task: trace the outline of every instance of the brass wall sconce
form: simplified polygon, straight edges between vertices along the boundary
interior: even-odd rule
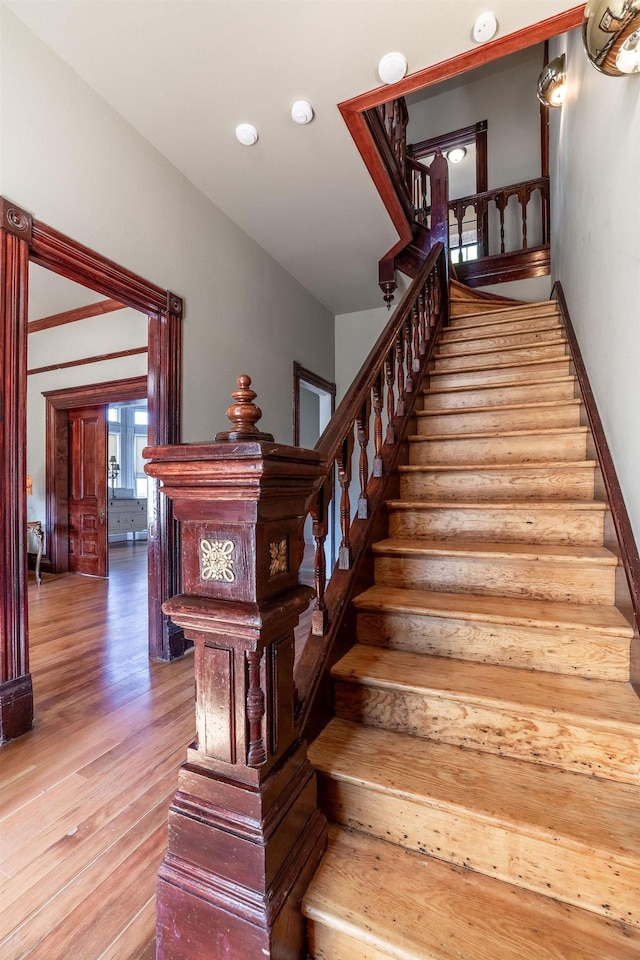
[[[563,53],[547,64],[539,76],[537,87],[537,95],[540,102],[549,107],[557,107],[563,103],[566,87],[565,55]]]
[[[640,72],[640,0],[591,0],[586,5],[582,31],[583,43],[589,60],[597,70],[609,76],[623,76]]]

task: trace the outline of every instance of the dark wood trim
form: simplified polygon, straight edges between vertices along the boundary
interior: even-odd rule
[[[578,380],[589,426],[591,433],[617,540],[620,558],[625,571],[631,609],[625,611],[634,624],[635,634],[632,644],[631,669],[631,682],[640,697],[640,639],[639,635],[640,621],[640,557],[620,485],[597,406],[572,322],[561,283],[556,281],[551,295],[559,304],[564,320],[568,343],[576,376]]]
[[[97,355],[85,358],[53,364],[37,368],[32,368],[27,371],[27,375],[33,375],[90,364],[103,361],[107,361],[129,356],[144,354],[148,353],[148,346],[132,348],[101,355]]]
[[[476,148],[476,194],[488,190],[488,170],[487,147],[488,120],[484,120],[440,136],[431,138],[408,145],[407,152],[413,157],[417,159],[433,154],[439,149],[446,155],[447,151],[457,146],[465,146],[473,141]]]
[[[33,237],[30,249],[30,258],[32,262],[119,302],[147,314],[157,313],[165,309],[167,291],[151,283],[41,222],[33,220]]]
[[[456,276],[459,281],[470,287],[475,287],[548,275],[550,271],[550,249],[548,245],[485,257],[477,260],[455,264]]]
[[[0,605],[0,743],[19,736],[31,729],[33,722],[33,697],[29,663],[28,634],[26,529],[26,390],[29,246],[32,230],[32,220],[30,215],[5,199],[0,197],[0,488],[2,492],[2,507],[0,511],[0,570],[3,580],[0,587],[4,596]]]
[[[180,376],[183,303],[180,297],[161,288],[26,214],[14,216],[15,205],[0,197],[0,213],[5,210],[6,216],[2,223],[7,231],[19,228],[28,244],[28,256],[32,262],[93,290],[125,306],[141,311],[149,317],[149,358],[148,401],[153,423],[153,443],[175,443],[180,434],[181,411]],[[172,595],[178,580],[179,563],[175,527],[169,512],[159,506],[160,493],[152,486],[149,500],[153,510],[152,536],[149,540],[149,594],[154,616],[150,616],[150,653],[156,659],[169,659],[184,651],[184,640],[180,641],[181,632],[169,628],[168,619],[162,615],[161,604]],[[19,311],[24,298],[24,345],[11,360],[14,378],[19,365],[26,377],[26,298],[27,282],[25,278],[23,294],[19,285],[2,286],[7,308],[12,315]],[[24,495],[26,471],[22,460],[19,468],[11,473],[10,482],[5,485],[5,501],[19,506]],[[18,445],[9,460],[14,464],[26,436],[26,419],[19,431]],[[26,410],[26,381],[21,409]],[[2,388],[6,397],[9,389],[6,381]],[[20,601],[26,610],[26,596]]]
[[[410,75],[397,84],[380,87],[339,104],[339,110],[370,174],[400,238],[406,246],[411,240],[411,226],[406,218],[402,204],[395,192],[393,185],[374,143],[364,115],[366,111],[394,98],[400,97],[448,79],[475,68],[578,27],[583,21],[584,3],[564,12],[482,45]]]
[[[157,660],[167,660],[182,655],[192,642],[186,641],[182,628],[176,625],[162,609],[163,603],[180,592],[182,579],[179,530],[174,515],[173,501],[161,494],[159,480],[150,478],[148,502],[148,543],[150,656]],[[149,330],[148,396],[150,428],[149,433],[149,445],[177,445],[181,439],[181,422],[182,328],[183,300],[170,291],[166,291],[163,309],[156,317],[150,317]]]
[[[404,215],[410,223],[413,219],[414,213],[411,199],[406,181],[396,159],[380,117],[376,109],[365,111],[364,115],[366,123],[378,154],[382,159],[387,175],[393,186],[394,191],[402,207]]]
[[[85,319],[121,310],[125,308],[123,304],[113,299],[109,299],[91,304],[28,322],[28,330],[29,334]]]
[[[148,396],[147,376],[116,380],[42,392],[46,402],[45,422],[46,517],[45,526],[47,551],[43,559],[43,566],[46,571],[54,573],[68,572],[69,566],[68,523],[69,508],[68,501],[68,461],[69,457],[68,414],[69,410],[81,407],[139,400]]]
[[[301,381],[308,383],[322,390],[331,396],[331,413],[333,417],[335,410],[336,384],[324,378],[305,368],[294,360],[293,368],[293,446],[300,446],[300,385]]]

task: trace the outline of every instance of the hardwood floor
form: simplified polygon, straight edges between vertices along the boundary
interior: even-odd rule
[[[42,585],[29,584],[29,613],[36,724],[32,733],[0,748],[0,958],[6,960],[150,960],[154,955],[154,878],[165,849],[167,808],[177,783],[177,771],[194,736],[193,661],[190,656],[166,665],[148,662],[146,630],[146,544],[140,542],[112,549],[109,581],[74,575],[44,576]]]

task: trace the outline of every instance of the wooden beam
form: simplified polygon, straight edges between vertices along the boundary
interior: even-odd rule
[[[146,353],[148,352],[148,347],[144,346],[125,350],[68,361],[31,369],[27,370],[28,375],[38,374],[102,361],[117,359],[127,356],[131,356]]]
[[[108,299],[52,315],[29,322],[27,327],[28,333],[34,333],[57,326],[108,313],[125,309],[125,305],[116,300]]]

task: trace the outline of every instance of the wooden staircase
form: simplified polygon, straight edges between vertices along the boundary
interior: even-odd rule
[[[318,771],[321,802],[332,825],[329,849],[304,900],[310,955],[318,960],[561,960],[637,960],[640,956],[640,702],[629,684],[631,626],[615,605],[618,559],[603,544],[607,505],[595,497],[596,462],[588,458],[589,440],[555,303],[511,305],[471,297],[454,305],[452,323],[441,337],[414,434],[409,437],[409,464],[399,468],[400,499],[388,503],[389,538],[374,545],[375,584],[356,599],[357,643],[334,668],[336,716],[311,747],[310,756]]]

